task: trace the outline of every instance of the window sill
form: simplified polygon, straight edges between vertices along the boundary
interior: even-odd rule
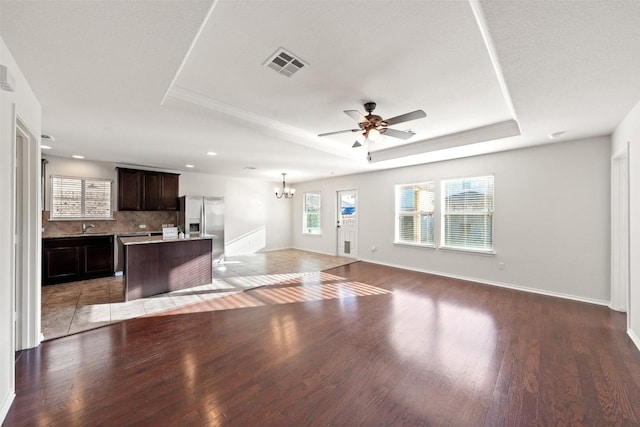
[[[51,218],[47,219],[48,222],[52,222],[71,221],[82,221],[86,222],[93,221],[112,221],[116,220],[112,217],[110,218]]]
[[[315,236],[320,237],[323,235],[320,233],[307,233],[303,232],[302,235],[305,236]]]
[[[493,256],[497,253],[493,250],[478,250],[466,248],[448,247],[440,247],[438,248],[444,251],[456,252],[460,252],[469,254],[485,256]]]
[[[420,248],[435,249],[435,245],[419,244],[415,243],[401,242],[393,242],[394,246],[403,246],[416,248]]]

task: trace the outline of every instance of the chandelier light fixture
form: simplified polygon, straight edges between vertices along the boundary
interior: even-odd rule
[[[289,199],[293,198],[296,189],[288,187],[286,185],[285,179],[286,173],[282,173],[283,179],[282,184],[282,188],[274,187],[274,191],[275,195],[278,199],[282,198]]]

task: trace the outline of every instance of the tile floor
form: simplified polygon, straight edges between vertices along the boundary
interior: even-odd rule
[[[210,284],[124,303],[123,292],[123,276],[110,277],[42,287],[42,331],[45,340],[61,337],[128,319],[178,308],[207,301],[217,300],[247,289],[284,282],[331,268],[353,262],[351,258],[338,257],[292,249],[288,249],[227,258],[224,263],[214,265],[214,281]]]

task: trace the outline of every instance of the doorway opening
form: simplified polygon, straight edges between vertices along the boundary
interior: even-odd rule
[[[41,342],[40,327],[41,302],[40,285],[40,223],[41,216],[40,193],[40,156],[38,140],[23,122],[16,115],[15,128],[15,144],[13,160],[13,185],[14,189],[13,206],[13,270],[14,338],[15,350],[21,350],[37,346]]]
[[[631,314],[628,310],[629,296],[629,270],[630,266],[629,259],[629,186],[628,145],[623,151],[612,158],[612,168],[611,191],[612,196],[611,211],[611,234],[612,238],[611,251],[611,299],[610,308],[617,311],[627,312],[627,326],[629,327]]]

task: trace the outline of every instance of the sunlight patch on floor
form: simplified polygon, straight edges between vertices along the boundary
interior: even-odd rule
[[[344,278],[324,273],[307,273],[296,278],[290,278],[286,281],[271,283],[267,286],[263,285],[256,289],[226,295],[218,294],[206,301],[167,311],[153,314],[152,316],[164,316],[189,313],[205,312],[283,304],[359,297],[390,294],[391,291],[362,283],[348,281]]]
[[[116,276],[42,287],[42,304],[41,329],[45,340],[56,338],[133,318],[176,310],[187,312],[192,308],[199,311],[198,304],[204,304],[215,310],[254,307],[272,303],[274,296],[270,296],[265,299],[247,295],[243,291],[262,287],[292,285],[316,286],[328,281],[345,280],[320,271],[355,262],[351,259],[308,252],[294,249],[288,249],[227,258],[223,263],[215,263],[213,283],[132,301],[124,301],[124,276]]]

